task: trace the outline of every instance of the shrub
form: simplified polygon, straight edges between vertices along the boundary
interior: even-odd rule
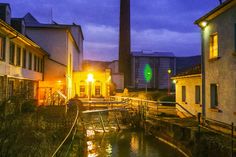
[[[37,106],[34,100],[30,100],[25,102],[22,104],[21,112],[22,111],[24,113],[32,112],[36,111]]]

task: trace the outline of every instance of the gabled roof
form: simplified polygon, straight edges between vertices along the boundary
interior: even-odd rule
[[[33,47],[39,50],[41,50],[41,52],[42,52],[46,55],[47,55],[49,54],[33,41],[22,34],[15,29],[11,26],[2,20],[0,18],[0,23],[1,29],[3,29],[7,32],[20,40],[25,43],[32,46]]]
[[[155,52],[145,53],[142,51],[135,51],[137,52],[132,52],[132,56],[148,57],[175,57],[175,55],[171,52]]]
[[[25,21],[26,25],[32,24],[36,24],[34,25],[39,24],[40,24],[37,20],[32,14],[28,12],[23,18]]]
[[[74,23],[72,25],[64,24],[58,24],[57,22],[53,21],[51,22],[54,22],[50,24],[40,23],[31,13],[27,13],[23,18],[24,18],[26,27],[33,28],[52,28],[65,29],[69,29],[70,32],[70,27],[78,27],[78,29],[80,30],[83,40],[84,38],[84,37],[81,26]]]
[[[199,75],[201,74],[201,64],[199,64],[194,66],[190,68],[189,68],[182,72],[177,74],[171,78],[183,77],[184,76]]]
[[[205,20],[207,20],[207,21],[212,19],[224,12],[232,7],[236,5],[236,0],[227,0],[225,1],[220,5],[215,8],[200,18],[193,23],[198,24],[201,22]]]

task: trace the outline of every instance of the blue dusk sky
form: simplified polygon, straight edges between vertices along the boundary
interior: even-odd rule
[[[144,50],[149,51],[165,51],[172,52],[177,56],[188,56],[200,54],[200,31],[198,27],[193,24],[195,20],[202,16],[206,13],[211,10],[219,4],[219,0],[131,0],[131,47],[132,51]],[[81,25],[82,27],[85,39],[84,44],[84,55],[85,59],[100,60],[113,60],[118,58],[119,20],[119,0],[1,0],[5,3],[10,3],[13,17],[23,17],[28,12],[32,13],[41,23],[50,23],[52,18],[56,23],[71,24],[74,22]]]

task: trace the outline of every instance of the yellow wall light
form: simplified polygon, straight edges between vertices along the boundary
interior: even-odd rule
[[[93,82],[94,80],[94,78],[92,77],[94,77],[92,73],[89,73],[87,76],[87,81],[89,82]]]
[[[207,21],[203,21],[199,23],[199,25],[201,28],[205,28],[207,25],[208,24]]]

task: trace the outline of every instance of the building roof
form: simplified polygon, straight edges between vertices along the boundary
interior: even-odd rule
[[[201,74],[201,64],[199,64],[194,66],[190,68],[189,68],[184,71],[179,73],[172,77],[173,78],[186,76],[195,75]]]
[[[56,28],[61,29],[59,28],[68,29],[70,30],[71,27],[78,27],[78,29],[80,30],[83,40],[84,38],[84,37],[81,26],[77,24],[74,23],[70,25],[66,24],[59,24],[54,21],[52,22],[54,23],[49,24],[41,23],[30,13],[28,13],[23,17],[25,21],[26,27],[39,28]]]
[[[227,10],[233,6],[236,5],[236,0],[227,0],[225,1],[221,4],[206,14],[194,22],[195,24],[199,24],[201,22],[205,20],[207,20],[207,21],[212,19],[214,18],[225,11],[226,10]]]
[[[176,57],[176,72],[177,74],[182,72],[187,71],[185,70],[190,68],[188,67],[193,67],[199,64],[201,64],[201,56],[199,55],[195,56],[181,57]]]
[[[146,53],[142,51],[135,51],[137,52],[132,52],[132,56],[148,57],[175,57],[175,55],[171,52],[152,52]]]
[[[49,54],[33,41],[16,30],[11,26],[2,20],[0,19],[1,30],[2,29],[3,29],[7,32],[20,40],[28,45],[29,45],[39,50],[45,54],[46,55],[47,55]]]

